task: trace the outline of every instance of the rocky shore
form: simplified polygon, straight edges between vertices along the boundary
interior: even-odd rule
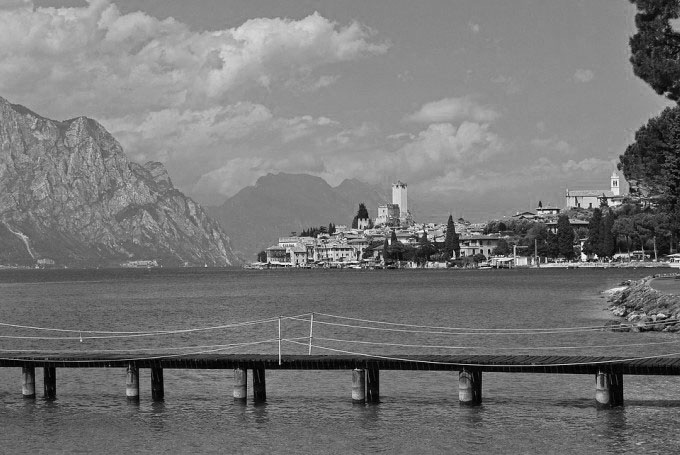
[[[645,331],[680,332],[680,296],[663,293],[653,288],[650,283],[656,278],[680,278],[679,274],[670,274],[666,275],[656,275],[643,278],[639,280],[622,282],[620,286],[603,292],[607,295],[610,310],[614,316],[625,319],[607,322],[607,328],[614,331],[623,331],[640,332]]]

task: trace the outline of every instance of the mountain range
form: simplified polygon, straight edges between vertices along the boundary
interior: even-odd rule
[[[304,174],[277,173],[261,176],[253,186],[246,187],[217,207],[206,207],[206,209],[230,235],[237,255],[245,261],[254,261],[258,252],[277,243],[279,237],[286,236],[294,232],[298,233],[310,227],[327,226],[331,223],[338,225],[351,225],[360,203],[364,202],[373,218],[377,212],[377,206],[391,200],[391,196],[381,186],[368,184],[355,179],[345,180],[334,188],[320,177]]]
[[[207,215],[201,206],[174,187],[167,172],[161,163],[151,162],[142,165],[129,161],[119,143],[97,121],[84,117],[61,121],[47,119],[21,106],[0,98],[0,264],[31,266],[38,264],[81,267],[110,266],[137,260],[155,260],[163,266],[194,265],[228,266],[239,262],[232,250],[230,240],[223,229]]]

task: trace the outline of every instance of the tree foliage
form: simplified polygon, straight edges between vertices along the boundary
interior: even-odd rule
[[[678,18],[678,0],[631,0],[637,7],[638,12],[635,17],[637,33],[630,38],[630,46],[632,54],[630,60],[635,74],[649,84],[657,93],[675,101],[680,101],[680,34],[673,30],[670,21]]]
[[[657,117],[650,119],[647,124],[640,128],[635,135],[635,142],[627,147],[626,151],[620,158],[619,169],[623,170],[624,175],[631,186],[631,191],[656,200],[665,210],[673,212],[677,211],[680,193],[680,107],[676,106],[672,108],[668,107]]]

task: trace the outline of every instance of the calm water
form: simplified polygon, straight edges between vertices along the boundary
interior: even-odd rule
[[[392,355],[403,353],[500,353],[618,355],[636,357],[680,352],[680,337],[660,333],[624,334],[582,329],[569,332],[526,333],[526,329],[602,326],[611,317],[599,292],[628,279],[653,274],[653,269],[602,270],[372,271],[238,271],[201,269],[184,271],[152,270],[95,271],[0,271],[0,322],[29,326],[78,330],[74,333],[0,327],[1,335],[40,337],[31,339],[0,338],[0,348],[72,352],[123,349],[140,357],[153,355],[153,351],[204,352],[246,342],[263,342],[247,346],[230,346],[228,352],[277,352],[277,339],[278,317],[315,313],[314,344],[350,352]],[[625,408],[598,411],[594,404],[595,379],[589,375],[484,374],[483,405],[474,409],[458,406],[457,373],[381,372],[381,404],[360,407],[351,403],[351,371],[267,372],[268,404],[260,406],[233,404],[231,371],[165,370],[165,403],[151,403],[149,370],[140,371],[141,402],[129,405],[124,396],[125,372],[120,369],[57,369],[57,401],[23,400],[20,391],[20,370],[0,368],[0,444],[4,453],[163,453],[561,453],[677,453],[680,449],[680,378],[625,376]],[[389,326],[334,318],[322,314],[430,326],[485,329],[476,334],[433,334],[414,327],[409,333],[374,329]],[[282,320],[282,337],[303,343],[283,342],[284,354],[308,352],[309,315]],[[90,331],[137,332],[211,327],[274,318],[261,324],[140,337],[93,338]],[[40,368],[36,375],[39,396],[43,385]],[[517,334],[498,334],[503,328],[517,329]]]

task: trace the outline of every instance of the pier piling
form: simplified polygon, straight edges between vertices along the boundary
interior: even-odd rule
[[[152,401],[163,401],[164,399],[163,367],[155,366],[151,368],[151,377]]]
[[[265,371],[265,367],[257,367],[252,369],[253,377],[253,399],[254,403],[262,403],[266,402],[266,392]]]
[[[36,395],[35,390],[35,366],[22,366],[22,394],[24,398],[35,398]]]
[[[367,403],[375,404],[380,402],[379,383],[379,369],[376,367],[370,367],[366,369],[366,399]]]
[[[126,383],[126,396],[128,400],[133,401],[139,401],[139,370],[137,366],[133,363],[129,363],[127,368]]]
[[[234,386],[233,393],[234,401],[239,402],[245,402],[247,399],[247,368],[234,368]]]
[[[481,404],[482,400],[482,371],[464,369],[459,372],[459,401],[461,405],[468,405],[473,406]]]
[[[598,407],[612,407],[623,406],[623,375],[619,373],[607,373],[600,371],[596,374],[596,400]]]
[[[56,368],[52,366],[44,366],[44,395],[45,399],[52,400],[56,399]]]
[[[366,400],[365,395],[365,369],[354,369],[352,373],[352,402],[358,404],[364,404]]]

